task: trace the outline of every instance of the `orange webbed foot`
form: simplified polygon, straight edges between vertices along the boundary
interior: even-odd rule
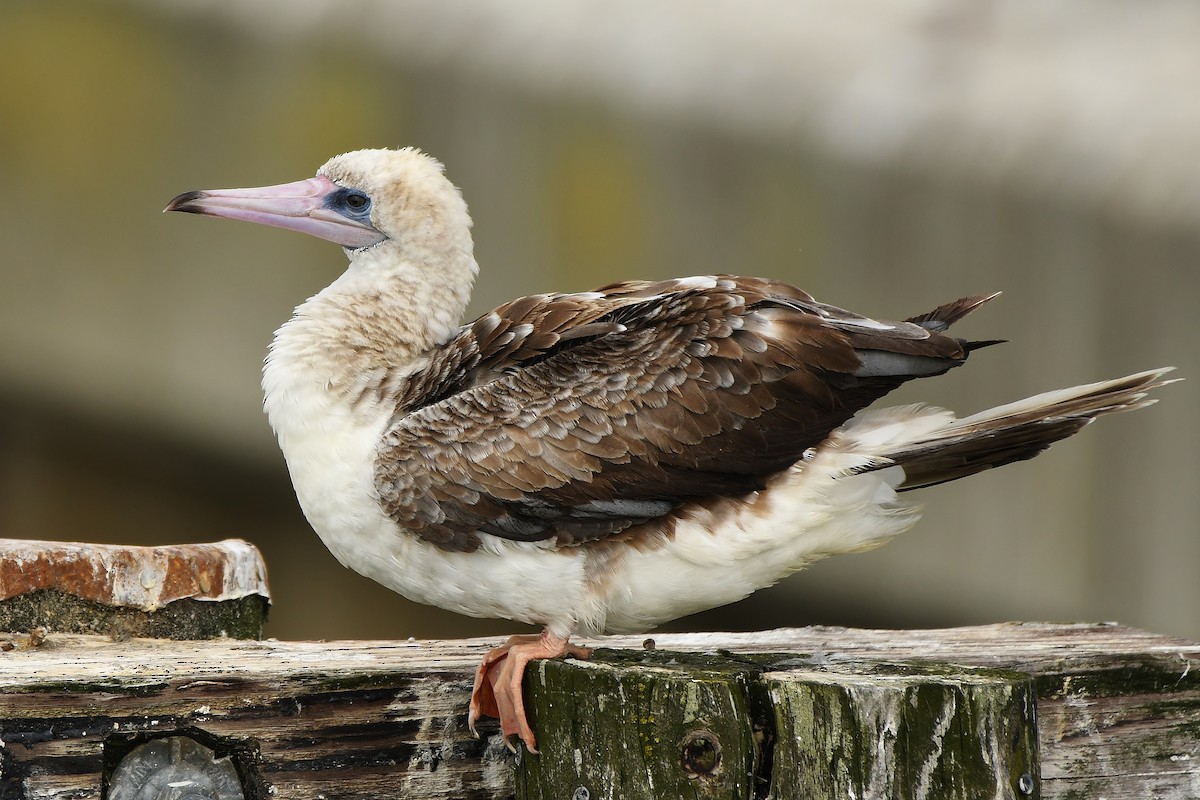
[[[540,635],[520,635],[511,637],[502,645],[488,652],[477,669],[468,717],[469,728],[476,736],[475,723],[482,716],[499,717],[502,734],[509,743],[509,736],[516,735],[532,753],[537,753],[535,736],[525,715],[522,684],[526,667],[531,660],[570,656],[581,659],[590,657],[591,649],[570,644],[567,638],[544,632]]]

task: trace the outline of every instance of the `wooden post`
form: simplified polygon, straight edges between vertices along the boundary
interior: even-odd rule
[[[527,707],[538,738],[540,755],[521,758],[516,796],[530,800],[605,798],[750,798],[767,785],[763,772],[764,700],[760,666],[719,656],[659,652],[629,655],[620,651],[598,650],[588,662],[538,662],[526,678],[531,690]]]
[[[230,540],[215,543],[148,547],[8,539],[0,539],[0,630],[105,634],[117,638],[137,636],[176,639],[200,639],[225,636],[260,639],[269,604],[265,565],[259,551],[246,541]]]
[[[537,800],[574,796],[628,798],[690,797],[919,798],[1038,797],[1036,694],[1031,676],[1020,672],[940,665],[832,662],[787,654],[742,657],[654,652],[635,657],[614,651],[598,651],[591,662],[542,662],[531,676],[534,720],[542,756],[521,760],[517,796]]]
[[[592,662],[538,662],[526,682],[542,755],[513,757],[489,722],[476,740],[465,729],[465,713],[474,666],[495,640],[378,642],[172,641],[63,634],[10,636],[14,648],[0,655],[0,798],[109,798],[116,765],[142,744],[183,736],[202,747],[160,742],[145,761],[162,769],[209,771],[223,787],[235,775],[246,800],[277,798],[446,798],[789,797],[806,787],[806,797],[1055,798],[1196,798],[1200,788],[1200,645],[1117,626],[1025,624],[928,631],[874,631],[816,628],[733,634],[662,635],[653,653],[642,649],[643,637],[610,637]]]
[[[1028,674],[985,669],[879,665],[860,674],[842,667],[771,672],[764,677],[773,701],[775,741],[770,797],[887,798],[1025,798],[1038,796],[1039,772],[1035,688]]]

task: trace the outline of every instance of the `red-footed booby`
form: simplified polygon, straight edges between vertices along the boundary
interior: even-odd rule
[[[984,344],[947,335],[949,326],[991,298],[969,297],[903,321],[877,321],[824,303],[778,280],[727,275],[613,284],[591,292],[535,295],[512,301],[461,325],[477,270],[467,206],[439,163],[416,149],[356,151],[332,158],[310,179],[267,188],[188,192],[165,209],[245,220],[299,231],[342,245],[350,263],[338,280],[298,307],[274,337],[264,369],[265,406],[307,519],[338,561],[413,600],[475,617],[499,617],[545,626],[541,636],[516,636],[487,655],[477,673],[468,719],[498,715],[505,738],[515,734],[535,753],[536,740],[524,713],[521,680],[530,659],[588,655],[569,636],[642,631],[681,616],[739,600],[826,556],[875,548],[916,523],[919,509],[898,494],[1033,456],[1101,415],[1148,405],[1167,368],[1052,392],[961,419],[943,409],[916,405],[865,411],[871,403],[910,379],[943,374]]]

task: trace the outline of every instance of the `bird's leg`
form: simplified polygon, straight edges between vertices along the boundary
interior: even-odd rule
[[[532,753],[537,753],[535,736],[527,720],[524,709],[522,683],[525,670],[529,662],[536,659],[559,658],[569,655],[580,660],[590,657],[592,649],[570,644],[567,637],[544,632],[539,635],[518,635],[510,637],[504,644],[488,652],[477,670],[468,717],[469,729],[475,734],[475,721],[482,715],[499,717],[504,740],[515,733]]]

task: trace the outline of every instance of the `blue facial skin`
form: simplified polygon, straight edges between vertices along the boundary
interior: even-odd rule
[[[371,224],[370,214],[372,204],[370,199],[365,193],[356,189],[340,188],[326,196],[324,203],[325,207],[353,221],[369,225]]]

